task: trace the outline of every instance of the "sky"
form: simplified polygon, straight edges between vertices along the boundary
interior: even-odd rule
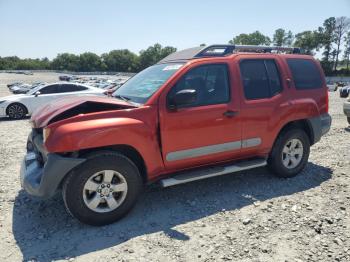
[[[16,55],[22,58],[53,58],[59,53],[67,52],[78,54],[89,51],[99,54],[105,53],[115,49],[128,49],[136,53],[155,43],[159,43],[164,46],[169,45],[181,49],[197,46],[202,43],[211,44],[217,44],[226,43],[236,35],[243,33],[248,33],[258,30],[271,37],[277,28],[284,28],[295,33],[307,30],[317,29],[327,17],[350,16],[350,0],[254,0],[244,1],[224,0],[218,1],[172,0],[153,0],[141,1],[129,0],[125,1],[109,0],[0,0],[0,56],[9,56]]]

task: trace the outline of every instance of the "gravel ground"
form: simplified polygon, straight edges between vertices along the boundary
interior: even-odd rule
[[[126,218],[115,224],[98,228],[83,225],[70,217],[66,212],[60,195],[48,201],[39,201],[30,197],[20,189],[19,174],[20,163],[25,150],[26,138],[30,130],[28,120],[10,121],[3,119],[0,124],[0,261],[49,261],[53,260],[100,261],[217,261],[225,260],[242,261],[350,261],[350,138],[350,129],[342,112],[342,100],[337,93],[330,93],[330,112],[333,118],[332,130],[318,143],[312,147],[309,163],[304,171],[297,177],[285,180],[276,178],[265,168],[204,180],[167,189],[152,187],[147,189],[134,209]],[[37,74],[29,76],[0,74],[0,95],[7,95],[6,83],[17,80],[56,80],[58,75],[48,74]]]

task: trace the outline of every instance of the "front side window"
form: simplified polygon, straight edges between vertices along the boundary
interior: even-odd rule
[[[113,95],[115,97],[124,99],[132,102],[144,104],[171,76],[183,66],[183,63],[169,63],[167,64],[158,64],[147,68],[136,75],[130,79],[114,92]]]
[[[213,64],[209,65],[200,66],[191,70],[184,75],[176,84],[171,90],[168,95],[167,99],[169,103],[175,95],[179,91],[187,89],[191,89],[195,90],[197,94],[197,98],[195,103],[185,106],[187,107],[200,106],[213,104],[217,104],[228,103],[230,96],[230,88],[228,74],[227,65],[223,64]]]
[[[39,90],[41,94],[50,94],[57,93],[59,89],[59,85],[54,84],[56,85],[52,85],[46,86],[44,87]]]
[[[322,80],[320,72],[315,63],[311,60],[305,59],[294,58],[292,59],[287,59],[287,63],[291,71],[296,89],[300,90],[309,89],[314,89],[321,88],[322,86]]]
[[[272,97],[281,92],[282,88],[279,74],[278,69],[274,60],[270,59],[247,59],[240,62],[240,67],[241,75],[243,83],[245,98],[248,100],[252,100],[268,98]]]

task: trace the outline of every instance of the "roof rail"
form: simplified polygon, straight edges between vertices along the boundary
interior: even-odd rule
[[[235,45],[229,44],[225,45],[221,44],[216,44],[218,45],[211,45],[204,48],[198,53],[193,57],[197,57],[195,58],[201,57],[220,56],[224,56],[237,52],[249,52],[266,53],[270,53],[273,51],[278,52],[276,53],[283,52],[287,52],[295,54],[297,54],[301,53],[301,52],[300,48],[292,47],[287,47],[269,46],[247,45]]]
[[[179,51],[171,54],[159,61],[158,64],[163,63],[185,61],[191,59],[203,57],[212,57],[225,56],[233,53],[240,52],[245,52],[268,53],[274,52],[281,53],[279,52],[298,54],[302,53],[300,48],[290,47],[263,46],[253,45],[242,45],[220,44],[212,45],[205,47],[195,47]]]

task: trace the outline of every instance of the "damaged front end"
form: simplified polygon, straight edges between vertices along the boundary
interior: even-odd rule
[[[46,105],[40,108],[33,113],[31,118],[32,126],[35,128],[42,128],[52,123],[80,115],[84,115],[94,113],[127,109],[138,107],[135,105],[118,99],[105,97],[86,96],[82,97],[76,97],[61,99],[54,102]]]

